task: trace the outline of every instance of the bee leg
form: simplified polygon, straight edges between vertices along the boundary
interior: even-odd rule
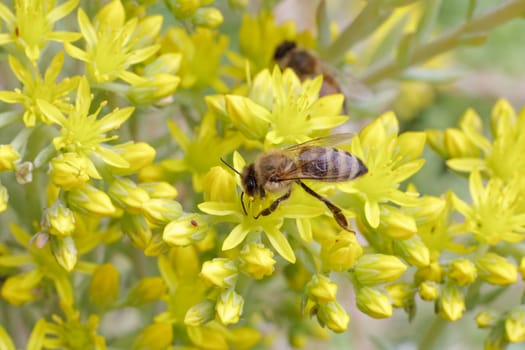
[[[347,220],[342,211],[339,207],[335,205],[325,198],[323,197],[299,180],[297,182],[306,192],[324,203],[329,210],[330,210],[339,226],[345,230],[354,233],[350,228]]]
[[[240,200],[241,202],[242,208],[244,212],[245,215],[247,215],[247,210],[246,210],[243,198],[244,196],[244,192],[241,192]]]
[[[279,204],[283,201],[289,198],[291,194],[291,188],[290,190],[280,197],[279,197],[272,202],[269,207],[266,208],[262,210],[255,216],[254,215],[254,219],[258,219],[261,216],[267,216],[269,215],[276,210]]]

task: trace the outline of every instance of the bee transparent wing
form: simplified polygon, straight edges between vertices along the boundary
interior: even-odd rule
[[[346,99],[356,101],[365,101],[371,99],[373,96],[373,94],[369,87],[368,87],[350,72],[346,69],[340,69],[333,66],[325,62],[322,62],[322,69],[325,73],[325,77],[328,76],[335,80],[339,88],[340,92],[344,95]]]
[[[354,135],[353,133],[337,133],[339,134],[334,134],[309,140],[299,144],[290,146],[284,150],[291,152],[296,152],[302,148],[307,147],[315,146],[324,147],[333,147],[345,144],[349,144]]]

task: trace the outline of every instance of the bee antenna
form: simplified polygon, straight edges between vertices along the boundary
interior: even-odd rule
[[[237,174],[240,176],[241,176],[243,175],[230,164],[221,157],[220,159],[223,163]]]

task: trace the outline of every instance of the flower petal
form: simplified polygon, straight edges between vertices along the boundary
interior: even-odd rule
[[[237,246],[245,239],[249,232],[250,231],[241,224],[237,224],[224,241],[222,246],[222,250],[228,250],[236,247]]]
[[[286,238],[281,231],[273,227],[265,227],[265,232],[270,242],[276,251],[284,258],[291,263],[295,263],[296,259],[294,252]]]

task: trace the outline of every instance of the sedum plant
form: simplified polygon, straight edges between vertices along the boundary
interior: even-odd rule
[[[316,30],[300,31],[293,21],[277,22],[273,13],[275,2],[184,0],[147,1],[15,0],[0,5],[0,39],[2,82],[0,97],[0,349],[259,349],[276,347],[278,337],[285,336],[291,347],[305,347],[313,340],[336,343],[334,334],[349,332],[352,314],[370,317],[380,324],[399,312],[407,324],[432,304],[434,325],[422,334],[410,334],[410,342],[425,350],[437,345],[446,324],[465,319],[486,330],[484,346],[490,350],[525,341],[525,308],[516,291],[525,273],[525,173],[525,111],[517,112],[504,98],[496,102],[487,121],[470,107],[453,127],[411,131],[393,110],[414,114],[432,102],[433,83],[451,79],[450,65],[434,67],[429,60],[459,47],[482,44],[490,30],[525,14],[525,1],[511,0],[489,9],[479,10],[477,1],[468,1],[461,24],[444,32],[436,22],[442,1],[369,1],[351,9],[353,21],[341,28],[330,18],[325,0],[316,7]],[[320,195],[338,204],[356,232],[343,231],[324,204],[295,184],[290,196],[268,215],[256,218],[277,196],[248,198],[238,173],[260,153],[351,130],[355,135],[336,147],[359,157],[368,169],[368,173],[350,182],[305,181]],[[281,69],[273,60],[275,48],[286,39],[317,52],[324,61],[351,71],[370,92],[360,99],[344,93],[320,95],[326,74],[304,78],[292,69]],[[412,182],[426,162],[425,145],[437,153],[457,178],[466,178],[467,191],[430,194]]]

